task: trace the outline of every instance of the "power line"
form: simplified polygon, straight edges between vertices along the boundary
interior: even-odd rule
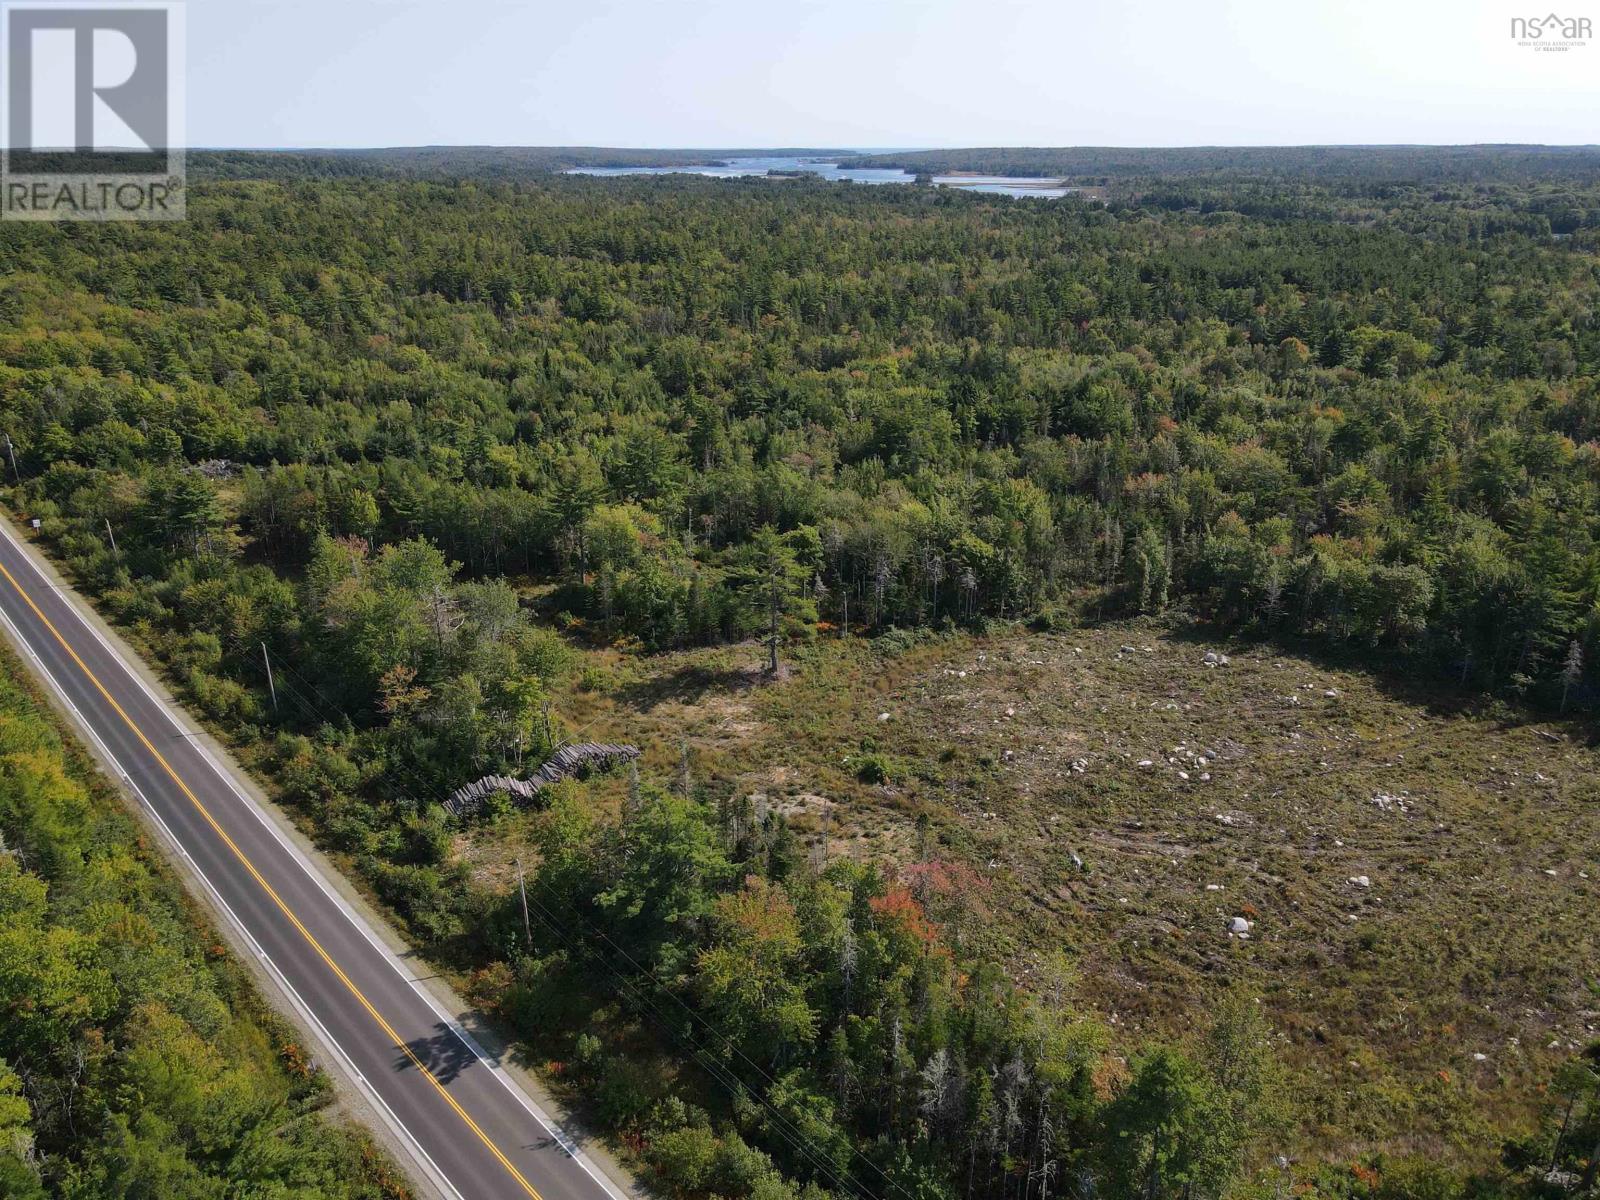
[[[712,1070],[702,1056],[713,1053],[686,1032],[673,1032],[671,1017],[647,996],[639,994],[638,983],[594,951],[593,945],[583,941],[572,942],[555,915],[535,898],[529,901],[539,912],[544,923],[565,942],[611,973],[633,998],[645,1005],[670,1034],[691,1044],[693,1056],[723,1087],[753,1096],[777,1123],[775,1131],[819,1172],[840,1183],[849,1184],[874,1200],[878,1195],[851,1174],[841,1181],[836,1170],[810,1150],[808,1140],[760,1089],[753,1089],[733,1075],[731,1085],[720,1062]],[[631,967],[669,997],[688,1018],[721,1042],[731,1056],[742,1061],[770,1089],[777,1081],[740,1049],[734,1039],[689,1005],[651,970],[643,966],[536,873],[532,883],[568,912],[594,938],[602,941]],[[402,785],[396,773],[401,770],[428,793],[434,786],[409,767],[386,758],[376,778],[387,778],[399,795],[421,810],[423,804]],[[890,1186],[909,1198],[909,1194],[852,1143],[851,1154],[867,1164]],[[280,668],[302,682],[332,709],[333,701],[313,682],[291,666],[280,662]],[[236,638],[239,648],[245,644]]]
[[[760,1088],[752,1089],[687,1030],[675,1030],[667,1014],[640,986],[637,977],[629,977],[584,941],[573,941],[558,919],[535,896],[529,902],[556,936],[609,971],[635,1002],[689,1049],[692,1059],[735,1098],[741,1093],[753,1097],[769,1115],[768,1127],[818,1173],[839,1185],[854,1188],[870,1200],[882,1199],[852,1174],[841,1176],[832,1163],[818,1155],[805,1136]],[[651,971],[638,962],[535,873],[534,884],[571,913],[573,919],[628,963],[636,973],[667,994],[689,1019],[719,1040],[730,1054],[744,1063],[769,1089],[777,1082],[739,1048],[735,1040],[690,1006]],[[280,657],[278,681],[269,681],[269,688],[275,695],[278,684],[302,703],[308,715],[333,723],[350,719],[318,686]],[[436,787],[412,768],[386,759],[374,779],[386,779],[396,793],[421,812],[427,806],[404,786],[396,772],[401,769],[430,796]],[[908,1193],[850,1141],[851,1155],[866,1163],[893,1188],[909,1199]],[[248,645],[242,638],[228,637],[235,650],[248,655]],[[26,479],[17,467],[12,449],[13,469],[19,483]],[[269,675],[273,667],[262,644],[263,660]],[[290,682],[297,679],[312,695]]]
[[[637,980],[628,976],[596,954],[592,947],[566,933],[561,923],[535,898],[532,903],[544,922],[564,943],[590,958],[615,976],[621,987],[673,1037],[686,1045],[692,1059],[733,1096],[743,1093],[754,1098],[772,1118],[769,1128],[814,1169],[836,1186],[848,1186],[871,1200],[882,1199],[852,1174],[841,1176],[832,1163],[817,1154],[804,1134],[760,1090],[754,1090],[727,1069],[725,1064],[686,1030],[675,1029],[661,1009],[640,987]],[[646,972],[651,981],[662,987],[652,974]],[[861,1154],[852,1146],[852,1154]]]
[[[669,1037],[685,1045],[692,1059],[732,1096],[742,1093],[755,1099],[770,1116],[769,1128],[818,1173],[837,1186],[848,1186],[871,1200],[882,1199],[852,1174],[841,1177],[832,1163],[818,1155],[807,1138],[761,1089],[754,1089],[730,1072],[711,1050],[686,1030],[676,1027],[669,1014],[641,988],[638,978],[629,976],[596,952],[592,944],[570,936],[560,919],[535,896],[527,897],[527,903],[565,946],[572,948],[610,973],[645,1016],[651,1017]],[[580,911],[535,874],[533,884],[572,915],[573,920],[616,951],[641,975],[670,997],[688,1016],[716,1037],[770,1086],[776,1082],[737,1047],[733,1039],[679,999],[664,982],[625,952],[601,929],[586,919]],[[403,785],[395,772],[403,769],[411,780],[431,790],[431,785],[411,769],[387,760],[374,779],[386,779],[399,795],[421,809],[421,803]],[[308,686],[329,706],[334,702],[323,691],[290,666],[288,672]],[[293,691],[315,715],[321,715],[311,700],[294,687]],[[882,1174],[881,1169],[852,1145],[852,1153]]]

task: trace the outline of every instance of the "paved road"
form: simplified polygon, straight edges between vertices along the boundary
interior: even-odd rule
[[[170,699],[162,700],[79,610],[83,602],[43,573],[34,550],[0,517],[0,624],[116,768],[203,881],[212,903],[235,925],[311,1028],[415,1160],[418,1174],[451,1200],[623,1200],[623,1196],[566,1134],[453,1022],[304,854],[282,832],[204,745]]]

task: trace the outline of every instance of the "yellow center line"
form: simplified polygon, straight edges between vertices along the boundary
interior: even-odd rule
[[[4,565],[0,563],[0,572],[167,774],[245,869],[263,889],[277,907],[390,1039],[433,1086],[438,1093],[533,1200],[544,1200],[493,1141],[463,1108],[428,1067],[396,1032],[287,905],[140,728],[126,712]]]

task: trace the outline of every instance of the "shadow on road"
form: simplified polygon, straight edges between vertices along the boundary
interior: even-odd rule
[[[406,1044],[410,1054],[398,1054],[395,1067],[400,1070],[416,1069],[413,1054],[441,1084],[448,1085],[479,1059],[449,1027],[441,1022],[434,1026],[434,1032],[427,1036],[414,1039]],[[583,1150],[589,1140],[583,1132],[565,1126],[552,1133],[530,1112],[527,1117],[531,1139],[521,1144],[523,1149],[531,1152],[554,1151],[570,1157]],[[495,1065],[499,1060],[490,1056],[489,1065]],[[509,1094],[506,1101],[515,1104]]]
[[[441,1084],[448,1085],[477,1060],[472,1052],[455,1033],[442,1023],[438,1023],[431,1035],[414,1039],[407,1043],[407,1048]],[[401,1053],[396,1059],[396,1068],[402,1070],[413,1069],[415,1064],[410,1056]]]

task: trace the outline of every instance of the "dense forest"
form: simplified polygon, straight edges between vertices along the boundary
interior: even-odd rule
[[[280,1021],[266,1012],[251,985],[81,751],[65,748],[54,719],[19,676],[21,668],[8,651],[0,654],[0,1195],[17,1200],[48,1197],[187,1200],[233,1197],[383,1198],[404,1196],[403,1185],[363,1136],[329,1124],[318,1112],[331,1100],[328,1082]]]
[[[1590,708],[1600,609],[1600,191],[1589,176],[1480,152],[1489,186],[1420,167],[1400,182],[1389,156],[1337,188],[1268,171],[1240,184],[1151,177],[1142,199],[1015,201],[929,189],[685,178],[298,178],[293,158],[196,186],[183,225],[0,229],[0,417],[11,444],[12,507],[40,519],[49,546],[436,955],[476,974],[477,995],[550,1056],[679,1197],[814,1195],[1214,1197],[1236,1190],[1431,1199],[1467,1186],[1447,1164],[1421,1159],[1348,1167],[1288,1162],[1297,1122],[1251,998],[1230,994],[1208,1031],[1123,1061],[1070,998],[1070,963],[1025,994],[966,944],[956,914],[973,881],[932,855],[906,871],[808,862],[782,820],[689,779],[638,782],[615,820],[565,789],[541,816],[531,942],[509,897],[467,886],[439,797],[482,772],[534,766],[564,733],[547,697],[582,643],[644,653],[759,636],[774,666],[791,640],[1022,620],[1051,626],[1182,606],[1220,628],[1397,657],[1442,681],[1555,708]],[[1596,1064],[1581,1059],[1551,1088],[1567,1105],[1545,1131],[1520,1131],[1478,1191],[1593,1186]],[[280,668],[273,702],[262,654]]]
[[[1055,175],[1086,181],[1140,181],[1209,178],[1232,181],[1269,179],[1291,186],[1311,180],[1330,187],[1386,185],[1405,187],[1446,183],[1470,186],[1491,183],[1570,180],[1592,175],[1600,161],[1600,148],[1587,146],[1504,145],[1418,146],[1381,146],[1190,147],[1186,148],[1087,147],[1057,148],[1005,147],[875,153],[852,159],[852,166],[900,167],[915,172],[963,171],[1022,176]]]
[[[606,636],[657,648],[745,635],[758,616],[729,583],[749,571],[758,531],[772,527],[794,569],[783,600],[791,622],[860,628],[1194,603],[1217,620],[1401,648],[1468,683],[1558,703],[1584,699],[1595,590],[1596,192],[1569,187],[1355,202],[1347,223],[1073,204],[1008,205],[903,189],[563,180],[548,184],[219,184],[178,234],[103,229],[12,233],[4,301],[7,422],[31,490],[103,545],[106,518],[131,520],[122,540],[135,582],[198,569],[196,547],[221,555],[242,593],[309,571],[300,600],[319,609],[316,580],[341,555],[379,559],[420,538],[442,556],[412,592],[527,573],[563,582],[562,608]],[[359,710],[373,708],[382,671],[348,620],[297,631],[286,622],[306,614],[268,594],[236,632],[267,634]],[[219,489],[190,466],[206,462],[230,477],[231,512],[207,502]]]
[[[435,147],[345,150],[306,149],[287,152],[205,151],[191,156],[192,173],[200,179],[351,176],[448,179],[465,177],[514,180],[575,167],[660,167],[704,165],[742,157],[822,157],[845,160],[850,167],[896,167],[915,173],[966,173],[1065,177],[1073,181],[1136,189],[1156,183],[1211,181],[1230,185],[1271,183],[1280,191],[1299,192],[1308,181],[1333,189],[1406,189],[1443,184],[1472,188],[1495,184],[1564,183],[1592,178],[1600,163],[1600,148],[1589,146],[1504,145],[1390,146],[972,148],[944,150],[864,152],[818,148],[720,148],[671,150],[592,147]]]
[[[673,167],[706,165],[738,157],[767,156],[847,156],[852,152],[798,148],[774,149],[633,149],[594,147],[546,147],[438,146],[432,147],[373,149],[309,149],[290,151],[206,151],[190,157],[194,176],[203,180],[242,178],[301,178],[350,176],[451,179],[462,177],[524,179],[534,174],[584,167]]]

